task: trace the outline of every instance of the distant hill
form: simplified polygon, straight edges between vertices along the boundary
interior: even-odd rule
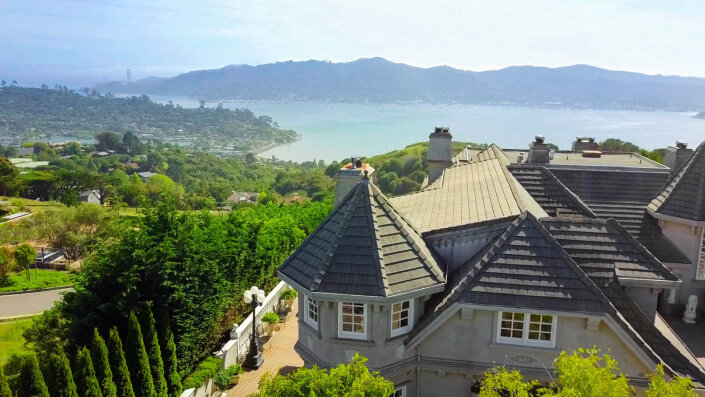
[[[554,68],[527,66],[516,66],[494,71],[477,72],[461,70],[445,66],[422,68],[391,62],[382,58],[367,58],[345,63],[334,63],[321,61],[283,62],[255,66],[243,65],[231,65],[220,69],[193,71],[167,79],[149,78],[131,84],[115,83],[100,84],[96,88],[103,92],[168,95],[184,95],[201,99],[221,100],[314,101],[359,102],[383,103],[415,101],[535,105],[604,108],[689,110],[705,107],[705,79],[642,74],[608,70],[586,65],[578,65]]]
[[[700,119],[705,119],[705,112],[701,112],[697,114],[693,117],[695,118]]]

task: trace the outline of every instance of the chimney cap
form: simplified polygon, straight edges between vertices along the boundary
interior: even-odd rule
[[[576,136],[576,141],[579,142],[594,142],[595,140],[595,138],[594,137],[578,136],[577,138]]]
[[[679,149],[686,149],[688,144],[687,142],[681,140],[677,140],[676,143],[676,147]]]
[[[537,135],[535,136],[535,140],[534,142],[538,144],[543,144],[545,140],[545,137],[542,135]]]

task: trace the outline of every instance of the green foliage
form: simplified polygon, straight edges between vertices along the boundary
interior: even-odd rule
[[[411,144],[403,149],[394,151],[380,155],[370,157],[364,160],[375,168],[375,172],[372,176],[375,183],[382,191],[383,193],[396,195],[409,193],[417,191],[421,188],[421,184],[428,173],[428,167],[425,160],[428,149],[428,142]],[[453,142],[452,147],[453,154],[456,154],[468,145],[479,148],[484,146],[472,143]],[[327,174],[335,175],[331,165],[326,171]]]
[[[214,377],[222,367],[222,360],[215,357],[208,357],[200,363],[199,363],[194,372],[184,379],[183,384],[183,389],[196,388],[201,386],[205,380]]]
[[[21,272],[9,275],[3,283],[0,279],[0,292],[6,292],[28,290],[34,290],[71,285],[74,281],[74,274],[69,272],[41,269],[36,269],[31,271],[33,279],[27,280],[26,275]]]
[[[19,173],[18,169],[15,165],[11,163],[7,157],[0,157],[0,193],[3,195],[7,195],[10,188],[10,184],[12,184]]]
[[[611,152],[622,152],[631,153],[639,151],[639,147],[630,142],[625,142],[619,139],[615,138],[609,138],[597,144],[600,151]]]
[[[132,381],[133,389],[136,395],[147,397],[156,397],[156,393],[151,373],[150,365],[144,343],[140,325],[134,312],[130,312],[129,316],[127,334],[125,354]]]
[[[164,366],[154,318],[150,307],[148,306],[141,312],[144,345],[148,355],[152,378],[157,397],[167,397],[168,393],[168,388],[164,372]]]
[[[0,364],[0,397],[12,397],[12,392],[9,386],[7,378],[4,373],[2,366]]]
[[[96,328],[93,329],[93,337],[91,342],[90,351],[93,364],[103,397],[117,397],[117,390],[113,378],[109,356],[108,349],[103,339]]]
[[[37,213],[34,217],[40,231],[40,236],[52,247],[62,250],[67,259],[73,261],[81,258],[91,251],[97,243],[111,236],[112,230],[110,226],[114,218],[104,207],[96,204],[83,203],[75,207],[69,208],[53,208]]]
[[[278,323],[279,321],[279,316],[274,312],[268,312],[262,317],[261,321],[265,323],[271,324]]]
[[[525,382],[523,377],[516,369],[508,369],[504,367],[498,367],[484,373],[481,383],[480,397],[530,397],[532,391],[538,384],[538,382]]]
[[[31,326],[25,329],[22,335],[27,342],[31,342],[32,349],[42,357],[46,357],[53,353],[58,353],[66,351],[67,343],[67,335],[69,323],[56,305],[53,308],[45,311],[42,315],[35,317],[32,321]]]
[[[298,295],[297,291],[293,289],[289,288],[281,292],[281,293],[279,297],[280,300],[284,300],[295,299]]]
[[[13,266],[12,261],[13,257],[9,250],[4,247],[0,247],[0,289],[8,283],[10,274],[12,270]]]
[[[24,243],[17,247],[13,253],[15,261],[19,267],[26,270],[27,280],[31,280],[29,269],[31,264],[35,262],[37,254],[36,250],[32,246],[28,244]]]
[[[273,377],[266,374],[261,378],[259,397],[316,396],[320,397],[349,396],[387,397],[393,395],[394,387],[391,382],[381,377],[378,372],[370,372],[365,365],[367,359],[356,354],[348,365],[342,364],[328,371],[314,367],[310,369],[306,368],[301,368],[286,376],[280,375]]]
[[[36,355],[31,354],[22,358],[21,361],[16,393],[18,396],[45,397],[50,397],[48,389],[41,371],[40,370]]]
[[[228,217],[219,217],[206,213],[179,213],[168,203],[145,210],[136,228],[129,224],[115,228],[115,236],[96,245],[96,251],[84,260],[82,270],[77,279],[75,292],[67,293],[59,309],[63,318],[71,320],[67,343],[72,346],[79,346],[92,336],[94,326],[105,333],[110,326],[125,327],[130,310],[139,311],[148,302],[154,302],[155,307],[166,307],[169,315],[181,374],[185,374],[220,343],[222,335],[249,310],[239,298],[246,287],[257,284],[269,289],[276,284],[275,269],[327,215],[332,203],[308,203],[288,205],[259,205],[232,211]],[[166,379],[170,377],[169,352],[163,351]],[[54,330],[37,328],[37,338]]]
[[[675,377],[669,381],[665,380],[664,373],[663,364],[659,364],[655,373],[649,376],[650,383],[647,391],[646,392],[647,397],[694,397],[698,395],[693,389],[693,381],[687,378]]]
[[[121,340],[117,328],[113,327],[110,331],[108,341],[109,360],[111,369],[113,376],[113,381],[115,384],[118,397],[135,397],[130,376],[130,372],[127,365],[124,354]]]
[[[92,362],[90,352],[86,347],[82,347],[77,353],[76,358],[76,363],[74,369],[76,387],[78,394],[82,397],[103,397],[100,386]]]
[[[232,388],[236,384],[233,382],[233,378],[243,372],[240,365],[236,364],[226,368],[228,369],[221,370],[217,373],[214,381],[215,385],[222,391],[224,391]]]
[[[164,306],[157,307],[157,333],[161,350],[164,367],[164,374],[167,384],[169,397],[179,397],[182,391],[181,380],[179,375],[176,348],[169,318],[168,311]]]
[[[618,364],[609,354],[600,355],[600,349],[594,348],[586,349],[580,348],[569,354],[563,351],[554,362],[554,367],[558,375],[556,387],[560,391],[547,395],[568,396],[584,396],[621,397],[630,395],[632,388],[628,385],[626,377],[619,371]]]
[[[51,396],[56,397],[78,397],[78,396],[71,369],[69,360],[63,352],[51,354],[48,361],[46,375],[47,385]]]

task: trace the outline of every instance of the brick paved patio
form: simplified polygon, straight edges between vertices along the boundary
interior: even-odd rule
[[[263,374],[268,372],[273,375],[280,373],[288,373],[299,367],[303,366],[303,361],[294,350],[294,346],[298,339],[298,328],[296,315],[298,311],[297,303],[295,303],[292,311],[284,322],[280,324],[280,329],[274,333],[271,339],[265,344],[263,349],[264,363],[257,371],[247,371],[240,375],[238,384],[228,392],[227,397],[242,397],[258,391],[258,383]]]

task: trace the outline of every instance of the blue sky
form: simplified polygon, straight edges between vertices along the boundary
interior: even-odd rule
[[[289,60],[321,59],[335,61],[347,61],[362,57],[381,56],[394,61],[420,66],[448,65],[464,69],[484,70],[516,65],[558,66],[583,63],[607,68],[657,74],[696,76],[705,77],[705,1],[603,0],[456,0],[353,0],[253,0],[145,1],[0,0],[0,78],[28,85],[62,83],[75,86],[88,85],[101,81],[125,79],[125,68],[132,68],[133,80],[150,76],[169,76],[195,69],[218,68],[228,64],[257,64]]]

